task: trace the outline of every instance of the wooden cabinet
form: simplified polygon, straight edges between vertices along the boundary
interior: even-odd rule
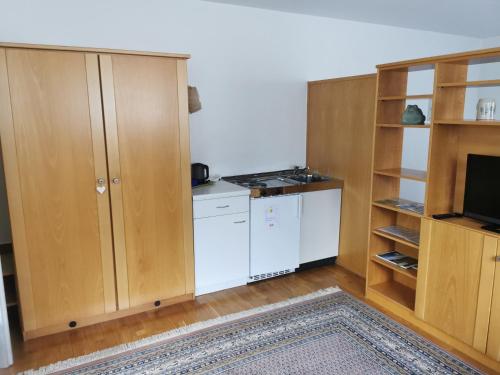
[[[249,238],[250,228],[250,209],[249,190],[224,181],[219,181],[213,184],[196,187],[193,192],[194,239],[195,259],[195,277],[196,283],[195,294],[199,295],[247,284],[249,278],[250,242]]]
[[[25,330],[31,330],[52,325],[61,324],[114,310],[114,279],[103,275],[113,275],[110,223],[102,234],[99,227],[100,217],[109,217],[109,207],[106,196],[95,194],[96,171],[106,168],[104,154],[105,145],[102,132],[93,130],[102,126],[102,120],[92,115],[100,111],[99,88],[93,85],[98,78],[97,55],[71,52],[8,49],[1,51],[1,103],[3,115],[2,124],[2,142],[13,231],[16,263],[18,270],[20,296]]]
[[[307,165],[327,175],[343,180],[340,237],[337,263],[362,277],[366,277],[366,264],[368,241],[366,230],[369,220],[371,171],[373,140],[373,122],[376,99],[376,74],[308,82],[307,146]]]
[[[120,316],[118,310],[142,311],[160,303],[191,297],[193,292],[192,216],[189,168],[189,140],[187,126],[187,88],[185,59],[163,56],[142,56],[130,54],[58,50],[54,48],[13,48],[0,48],[0,127],[24,334],[29,338]]]
[[[500,241],[499,239],[497,246],[495,273],[491,305],[491,309],[489,325],[488,336],[486,351],[487,355],[493,359],[500,362]]]
[[[495,332],[489,327],[499,323],[492,313],[493,321],[489,324],[496,264],[495,259],[497,253],[498,243],[497,238],[453,224],[424,218],[422,226],[422,236],[419,260],[419,266],[416,307],[415,313],[417,317],[482,352],[486,352],[489,334]],[[493,352],[494,343],[490,343]],[[492,341],[495,335],[490,335]]]
[[[196,289],[196,295],[199,295],[246,284],[249,279],[249,213],[247,208],[247,212],[196,219],[194,221],[195,255]]]
[[[114,237],[120,245],[116,245],[119,309],[138,306],[158,300],[163,300],[186,294],[186,261],[182,249],[184,245],[184,232],[183,215],[188,214],[184,210],[182,198],[183,184],[181,172],[181,156],[178,89],[177,84],[177,59],[145,56],[109,55],[101,57],[106,130],[108,150],[116,154],[109,158],[109,167],[114,224]]]

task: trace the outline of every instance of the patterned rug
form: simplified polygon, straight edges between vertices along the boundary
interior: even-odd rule
[[[306,296],[193,325],[148,338],[144,340],[61,362],[27,373],[40,374],[59,372],[69,374],[256,374],[480,374],[480,372],[408,329],[347,294],[336,289],[330,288]]]

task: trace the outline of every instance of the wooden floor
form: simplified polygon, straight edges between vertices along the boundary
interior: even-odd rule
[[[364,290],[364,280],[338,266],[325,266],[257,283],[199,297],[196,300],[121,319],[29,341],[23,342],[18,328],[13,327],[13,347],[15,365],[6,370],[0,370],[0,375],[13,374],[26,369],[35,368],[69,358],[86,354],[99,350],[147,337],[165,331],[197,322],[277,302],[332,286],[337,286],[363,300]],[[463,359],[485,370],[481,366],[462,356]]]

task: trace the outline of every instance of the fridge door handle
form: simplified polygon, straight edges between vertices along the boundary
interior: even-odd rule
[[[298,197],[297,215],[297,218],[300,220],[302,218],[303,204],[303,198],[302,194],[299,194]]]

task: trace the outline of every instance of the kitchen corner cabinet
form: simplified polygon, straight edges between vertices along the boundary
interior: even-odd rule
[[[106,320],[193,297],[192,221],[187,103],[186,61],[180,57],[140,55],[133,53],[49,47],[8,46],[4,48],[0,44],[0,129],[24,336],[31,338]]]
[[[415,313],[417,317],[481,352],[499,361],[500,347],[499,311],[500,303],[499,298],[500,279],[499,264],[496,257],[500,255],[498,238],[481,232],[468,229],[454,224],[423,218]]]

